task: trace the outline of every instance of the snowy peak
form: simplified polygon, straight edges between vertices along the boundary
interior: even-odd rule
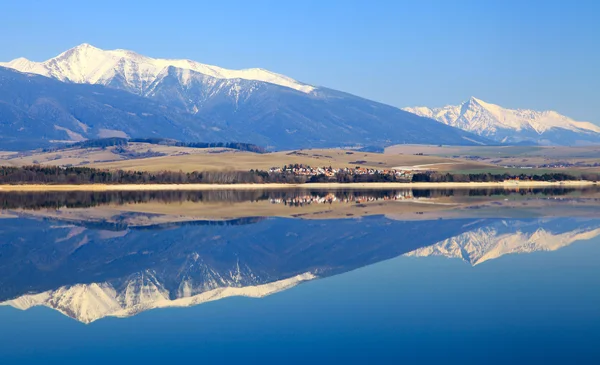
[[[537,111],[525,109],[507,109],[497,105],[489,103],[475,97],[471,98],[459,105],[454,106],[450,105],[439,108],[417,107],[408,107],[403,110],[422,116],[434,119],[442,123],[502,142],[513,142],[532,141],[544,144],[563,144],[561,138],[567,133],[571,136],[576,135],[592,142],[600,142],[600,126],[587,122],[579,122],[553,111]]]
[[[301,83],[289,77],[259,68],[254,68],[238,70],[230,70],[215,66],[203,64],[191,60],[179,59],[156,59],[141,55],[132,51],[120,49],[112,50],[104,50],[85,43],[66,51],[55,57],[43,62],[33,62],[23,58],[19,58],[6,63],[0,63],[0,66],[11,68],[22,72],[33,73],[69,82],[107,85],[110,86],[116,79],[125,84],[126,88],[139,94],[143,94],[147,87],[166,69],[170,67],[193,71],[218,79],[238,79],[264,82],[274,84],[307,93],[311,93],[315,87]]]

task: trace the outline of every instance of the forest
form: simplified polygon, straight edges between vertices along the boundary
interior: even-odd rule
[[[93,139],[69,144],[59,148],[47,148],[42,151],[46,152],[58,150],[65,148],[103,148],[117,146],[126,146],[130,143],[143,143],[159,145],[194,148],[225,148],[243,151],[247,151],[257,153],[266,153],[266,149],[262,147],[249,143],[233,142],[184,142],[170,139],[158,138],[131,138],[131,139],[116,137],[109,137],[111,138]]]
[[[413,174],[412,182],[500,182],[508,180],[533,181],[543,181],[547,182],[583,180],[590,181],[598,181],[600,178],[600,174],[592,173],[585,173],[578,177],[574,175],[560,172],[537,174],[522,174],[518,175],[485,173],[469,174],[457,174],[433,172],[424,172]]]
[[[258,170],[242,171],[219,171],[189,172],[173,171],[151,172],[95,169],[87,167],[66,167],[33,165],[18,167],[0,167],[0,184],[186,184],[190,183],[201,184],[278,183],[307,183],[330,182],[345,183],[362,182],[406,182],[393,175],[385,174],[355,175],[339,173],[332,177],[321,175],[307,177],[284,172],[277,173]],[[426,173],[415,173],[412,178],[412,182],[499,182],[511,179],[552,182],[557,181],[580,180],[598,181],[598,174],[584,174],[580,177],[563,173],[547,173],[540,175],[522,175],[514,176],[506,174],[457,174],[430,172]]]

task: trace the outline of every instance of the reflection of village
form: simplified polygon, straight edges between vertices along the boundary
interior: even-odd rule
[[[392,194],[378,196],[372,195],[350,194],[343,194],[329,193],[321,195],[322,194],[315,193],[290,197],[271,198],[270,201],[273,204],[282,204],[292,206],[300,206],[314,204],[352,203],[362,203],[378,201],[396,201],[411,200],[415,199],[412,190],[406,190],[402,191],[396,191]]]
[[[397,178],[411,181],[414,172],[410,170],[394,169],[378,169],[359,167],[343,168],[323,167],[319,167],[313,168],[313,167],[300,164],[296,164],[294,165],[286,165],[282,167],[273,167],[268,171],[271,173],[286,173],[298,176],[316,176],[323,175],[329,177],[334,177],[339,174],[343,174],[352,176],[357,175],[383,175],[394,176]]]

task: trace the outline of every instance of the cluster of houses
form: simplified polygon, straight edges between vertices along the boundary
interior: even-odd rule
[[[288,165],[281,167],[273,167],[268,171],[271,173],[288,173],[299,176],[313,176],[324,175],[328,177],[334,177],[338,174],[355,175],[389,175],[408,180],[412,179],[413,171],[409,170],[393,169],[379,169],[359,167],[342,168],[324,167],[318,167],[314,168],[310,166],[307,166],[300,164]]]
[[[302,195],[284,198],[273,198],[269,200],[273,204],[282,204],[292,206],[300,206],[314,204],[332,204],[336,202],[341,203],[361,203],[377,201],[411,200],[415,198],[411,190],[406,190],[404,191],[399,191],[389,195],[381,196],[355,195],[345,195],[337,196],[333,193],[329,193],[325,195],[314,194],[308,195]]]

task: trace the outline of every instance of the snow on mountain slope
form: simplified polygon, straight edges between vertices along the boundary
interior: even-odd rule
[[[475,266],[489,260],[495,259],[508,254],[529,253],[539,251],[554,251],[580,240],[588,240],[600,235],[600,228],[595,227],[579,228],[568,232],[558,233],[553,233],[541,227],[532,231],[519,230],[515,232],[504,232],[498,227],[484,227],[449,238],[433,245],[421,248],[404,255],[407,256],[421,257],[442,256],[450,258],[459,258]]]
[[[32,73],[55,78],[64,81],[80,83],[108,85],[117,80],[127,85],[131,91],[135,91],[141,95],[145,93],[147,89],[165,69],[171,67],[194,71],[218,79],[240,79],[266,82],[286,87],[306,93],[311,93],[315,87],[301,83],[288,77],[259,68],[254,68],[239,70],[230,70],[215,66],[208,65],[189,60],[165,59],[156,59],[144,56],[131,51],[119,49],[115,50],[103,50],[87,44],[82,44],[44,62],[33,62],[23,58],[0,64],[2,66],[14,69],[23,72]]]
[[[0,303],[0,306],[10,306],[22,310],[26,310],[35,306],[45,306],[56,310],[70,317],[87,324],[108,316],[119,317],[128,317],[151,309],[173,307],[188,307],[235,296],[241,296],[255,298],[261,298],[291,288],[305,281],[316,279],[315,275],[309,272],[273,282],[250,286],[224,286],[191,295],[189,290],[183,290],[176,299],[170,299],[169,293],[150,271],[137,276],[128,282],[123,289],[119,290],[109,283],[78,284],[36,294],[25,295],[18,298]],[[180,287],[189,289],[190,283],[182,282]]]
[[[452,126],[503,142],[514,142],[531,141],[543,144],[559,144],[572,143],[574,139],[581,138],[600,142],[600,126],[587,122],[579,122],[553,111],[537,111],[521,109],[512,110],[471,97],[468,101],[456,106],[449,105],[441,108],[415,107],[408,107],[403,110],[422,116],[434,119],[444,124]],[[563,139],[564,135],[569,135],[568,142]]]

